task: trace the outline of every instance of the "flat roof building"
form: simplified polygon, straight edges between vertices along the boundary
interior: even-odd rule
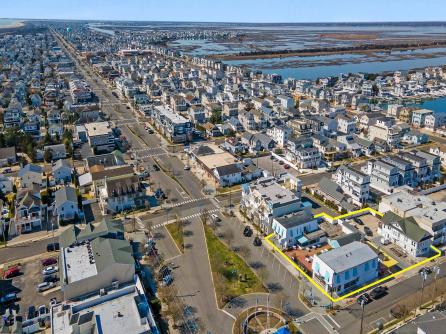
[[[433,244],[436,245],[446,243],[446,203],[442,201],[436,201],[426,195],[418,194],[406,187],[399,187],[397,192],[386,196],[383,196],[379,205],[379,211],[383,213],[391,211],[403,218],[413,217],[420,227],[433,235]]]
[[[111,285],[115,282],[123,283],[132,281],[135,274],[135,261],[133,257],[130,243],[126,240],[114,239],[107,239],[99,237],[91,241],[85,241],[77,245],[61,248],[60,256],[61,286],[65,299],[73,299],[101,289]]]
[[[77,301],[63,302],[52,307],[50,311],[51,317],[51,333],[56,334],[88,333],[127,334],[154,334],[159,332],[142,285],[138,277],[135,275],[135,280],[126,285],[121,286],[116,284],[100,292],[85,299]]]

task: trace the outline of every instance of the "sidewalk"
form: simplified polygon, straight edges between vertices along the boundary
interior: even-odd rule
[[[7,246],[8,248],[35,242],[43,240],[52,238],[53,236],[57,238],[66,228],[67,227],[61,227],[53,232],[49,231],[40,231],[27,234],[22,234],[9,241],[8,240]]]

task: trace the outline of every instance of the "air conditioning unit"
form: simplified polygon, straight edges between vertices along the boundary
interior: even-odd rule
[[[113,281],[112,284],[112,288],[116,290],[117,289],[119,289],[119,281]]]

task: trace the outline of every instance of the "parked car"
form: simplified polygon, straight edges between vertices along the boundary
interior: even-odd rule
[[[256,246],[261,246],[262,244],[262,243],[261,239],[257,236],[254,238],[253,245]]]
[[[57,259],[55,258],[48,258],[41,261],[41,262],[44,267],[50,266],[54,264],[57,264]]]
[[[17,294],[15,293],[9,293],[0,298],[0,304],[8,304],[13,302],[17,300]]]
[[[211,218],[214,223],[216,222],[220,222],[221,220],[219,216],[215,214],[211,214]]]
[[[55,243],[51,243],[47,244],[47,250],[48,252],[59,251],[60,247],[59,243],[57,242],[53,242]]]
[[[363,294],[357,298],[357,302],[360,306],[362,303],[366,304],[370,303],[372,301],[369,295],[370,294],[365,293]]]
[[[359,225],[364,225],[363,221],[359,218],[353,218],[354,221]]]
[[[58,281],[58,279],[57,275],[53,274],[49,275],[47,275],[43,277],[43,281],[46,282],[52,282],[54,283]]]
[[[289,169],[290,167],[290,165],[286,164],[284,165],[284,169]]]
[[[44,315],[48,313],[48,310],[46,306],[45,305],[41,305],[40,307],[39,305],[38,312],[39,316],[40,316]]]
[[[373,232],[372,231],[368,226],[364,226],[364,231],[367,236],[373,236]]]
[[[420,273],[425,272],[427,275],[432,273],[432,269],[427,267],[424,267],[420,269],[419,272]]]
[[[42,274],[45,275],[50,275],[55,273],[59,270],[57,266],[52,266],[48,267],[47,266],[44,270],[43,268]]]
[[[57,303],[58,303],[56,298],[54,297],[50,299],[50,306],[57,305]]]
[[[153,164],[152,166],[155,171],[159,171],[160,169],[158,165],[157,164]]]
[[[243,233],[245,237],[251,237],[253,233],[253,232],[250,226],[245,226]]]
[[[42,292],[50,289],[54,287],[56,285],[52,282],[43,282],[39,284],[38,283],[37,290],[38,292]]]
[[[30,305],[28,308],[27,316],[27,320],[29,320],[35,318],[36,314],[36,309],[34,305]]]
[[[190,166],[189,165],[185,165],[184,168],[184,170],[189,171],[190,170]]]
[[[270,157],[270,160],[274,160],[274,156],[272,154]]]
[[[375,300],[380,298],[387,294],[387,291],[385,287],[377,287],[370,292],[370,296]]]
[[[18,276],[20,273],[20,269],[17,267],[12,267],[5,271],[4,277],[5,279],[9,279]]]
[[[284,161],[282,160],[280,160],[279,163],[280,165],[284,165]]]

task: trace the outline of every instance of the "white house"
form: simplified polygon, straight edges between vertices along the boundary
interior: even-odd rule
[[[0,174],[0,190],[4,195],[9,193],[13,191],[13,181],[11,177],[8,177],[3,174]]]
[[[288,127],[282,126],[275,126],[273,127],[268,129],[267,131],[267,135],[271,137],[277,144],[277,146],[283,148],[287,142],[292,132],[292,129]]]
[[[317,231],[319,228],[318,219],[314,218],[311,212],[307,211],[300,211],[286,216],[273,218],[272,223],[272,229],[275,233],[275,238],[278,244],[284,248],[296,245],[302,237],[306,234]]]
[[[332,176],[334,181],[342,188],[343,192],[349,196],[354,204],[361,206],[368,201],[369,197],[370,176],[356,170],[346,165],[342,165],[337,169],[336,173]]]
[[[90,146],[98,151],[110,152],[114,149],[115,145],[115,141],[113,132],[109,122],[96,122],[92,123],[86,123],[85,126],[88,141]]]
[[[441,163],[442,165],[446,165],[446,146],[445,146],[441,144],[438,144],[435,146],[430,147],[429,152],[429,153],[437,156],[440,157]]]
[[[72,167],[69,161],[61,159],[52,164],[52,170],[53,178],[55,179],[56,183],[61,183],[70,182],[72,178]]]
[[[291,189],[286,189],[284,184],[279,184],[277,180],[273,177],[262,178],[251,184],[242,186],[242,194],[241,205],[246,211],[246,215],[251,219],[257,220],[262,229],[269,232],[273,218],[291,214],[303,210],[301,199],[301,192],[302,182],[298,178]]]
[[[412,124],[415,128],[416,127],[420,128],[425,126],[426,117],[429,115],[433,115],[434,112],[431,110],[424,109],[420,109],[418,110],[414,110],[412,113]]]
[[[32,164],[29,164],[25,166],[19,171],[18,175],[20,179],[20,184],[22,188],[32,188],[32,185],[35,184],[42,186],[43,184],[43,170],[41,166]]]
[[[382,217],[382,223],[377,232],[382,236],[384,240],[387,240],[399,246],[407,253],[414,257],[425,256],[429,253],[432,242],[432,235],[421,228],[413,217],[403,218],[390,211]]]
[[[361,171],[366,174],[370,176],[370,186],[375,189],[388,194],[392,192],[395,188],[399,186],[400,175],[398,168],[392,165],[380,160],[371,159],[362,167]]]
[[[341,247],[314,256],[312,265],[313,277],[327,292],[332,292],[341,295],[348,291],[355,289],[375,280],[378,276],[378,255],[367,245],[358,241],[354,241]]]
[[[99,196],[100,206],[103,214],[116,213],[126,210],[132,210],[139,207],[143,207],[146,203],[146,195],[145,191],[136,175],[130,175],[117,179],[110,179],[105,180],[104,187],[100,189]]]
[[[55,214],[59,220],[65,221],[69,221],[74,220],[76,216],[79,217],[80,212],[79,210],[76,191],[74,187],[62,187],[55,192]]]
[[[349,118],[344,116],[338,116],[336,117],[337,121],[337,131],[338,131],[344,134],[351,134],[355,132],[356,130],[356,122],[353,118]]]
[[[15,214],[12,226],[10,228],[10,235],[18,235],[26,232],[30,232],[34,229],[41,229],[42,225],[42,210],[41,199],[37,196],[30,190],[26,190],[19,193],[16,200]]]

